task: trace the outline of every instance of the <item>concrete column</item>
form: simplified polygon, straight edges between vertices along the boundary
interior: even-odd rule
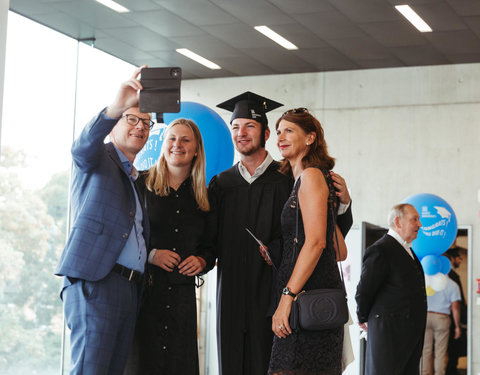
[[[1,151],[1,135],[2,131],[3,103],[4,80],[5,74],[6,49],[7,33],[7,24],[9,5],[9,0],[0,0],[0,153]]]

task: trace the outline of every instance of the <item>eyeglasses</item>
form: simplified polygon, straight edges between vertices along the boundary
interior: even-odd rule
[[[139,118],[138,116],[131,114],[127,114],[122,116],[122,118],[125,117],[127,122],[130,126],[135,126],[140,122],[138,121],[142,121],[145,130],[151,130],[154,124],[155,123],[151,120]]]
[[[299,107],[301,108],[295,108],[288,110],[282,114],[282,117],[288,114],[292,113],[296,114],[301,113],[309,113],[308,109],[303,107]]]

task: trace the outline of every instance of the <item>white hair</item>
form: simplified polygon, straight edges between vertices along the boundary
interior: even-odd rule
[[[407,206],[414,207],[410,204],[406,203],[401,203],[403,204],[398,204],[392,207],[388,215],[387,220],[388,225],[391,229],[395,227],[395,220],[397,217],[402,218],[406,212],[405,211],[405,210]]]

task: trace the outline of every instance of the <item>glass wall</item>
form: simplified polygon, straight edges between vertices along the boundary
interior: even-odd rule
[[[59,293],[60,279],[52,274],[66,239],[68,194],[71,159],[69,151],[73,138],[88,120],[112,100],[120,82],[130,77],[134,67],[126,63],[22,17],[9,12],[0,162],[0,371],[4,375],[60,374],[60,365],[63,319]],[[68,372],[68,353],[64,373]]]
[[[112,101],[120,83],[130,77],[136,67],[18,15],[9,12],[2,128],[0,154],[0,369],[1,375],[64,374],[69,373],[69,346],[68,329],[66,333],[63,363],[62,359],[63,313],[59,297],[60,279],[53,274],[68,233],[68,202],[71,161],[70,150],[72,141],[92,117]],[[215,271],[212,270],[199,297],[199,342],[201,373],[217,374],[215,330]]]

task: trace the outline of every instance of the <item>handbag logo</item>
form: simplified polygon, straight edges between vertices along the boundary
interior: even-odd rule
[[[330,298],[321,298],[323,299],[318,299],[311,301],[314,302],[309,305],[310,314],[317,317],[319,321],[326,322],[331,321],[336,314],[336,305],[334,301]]]

